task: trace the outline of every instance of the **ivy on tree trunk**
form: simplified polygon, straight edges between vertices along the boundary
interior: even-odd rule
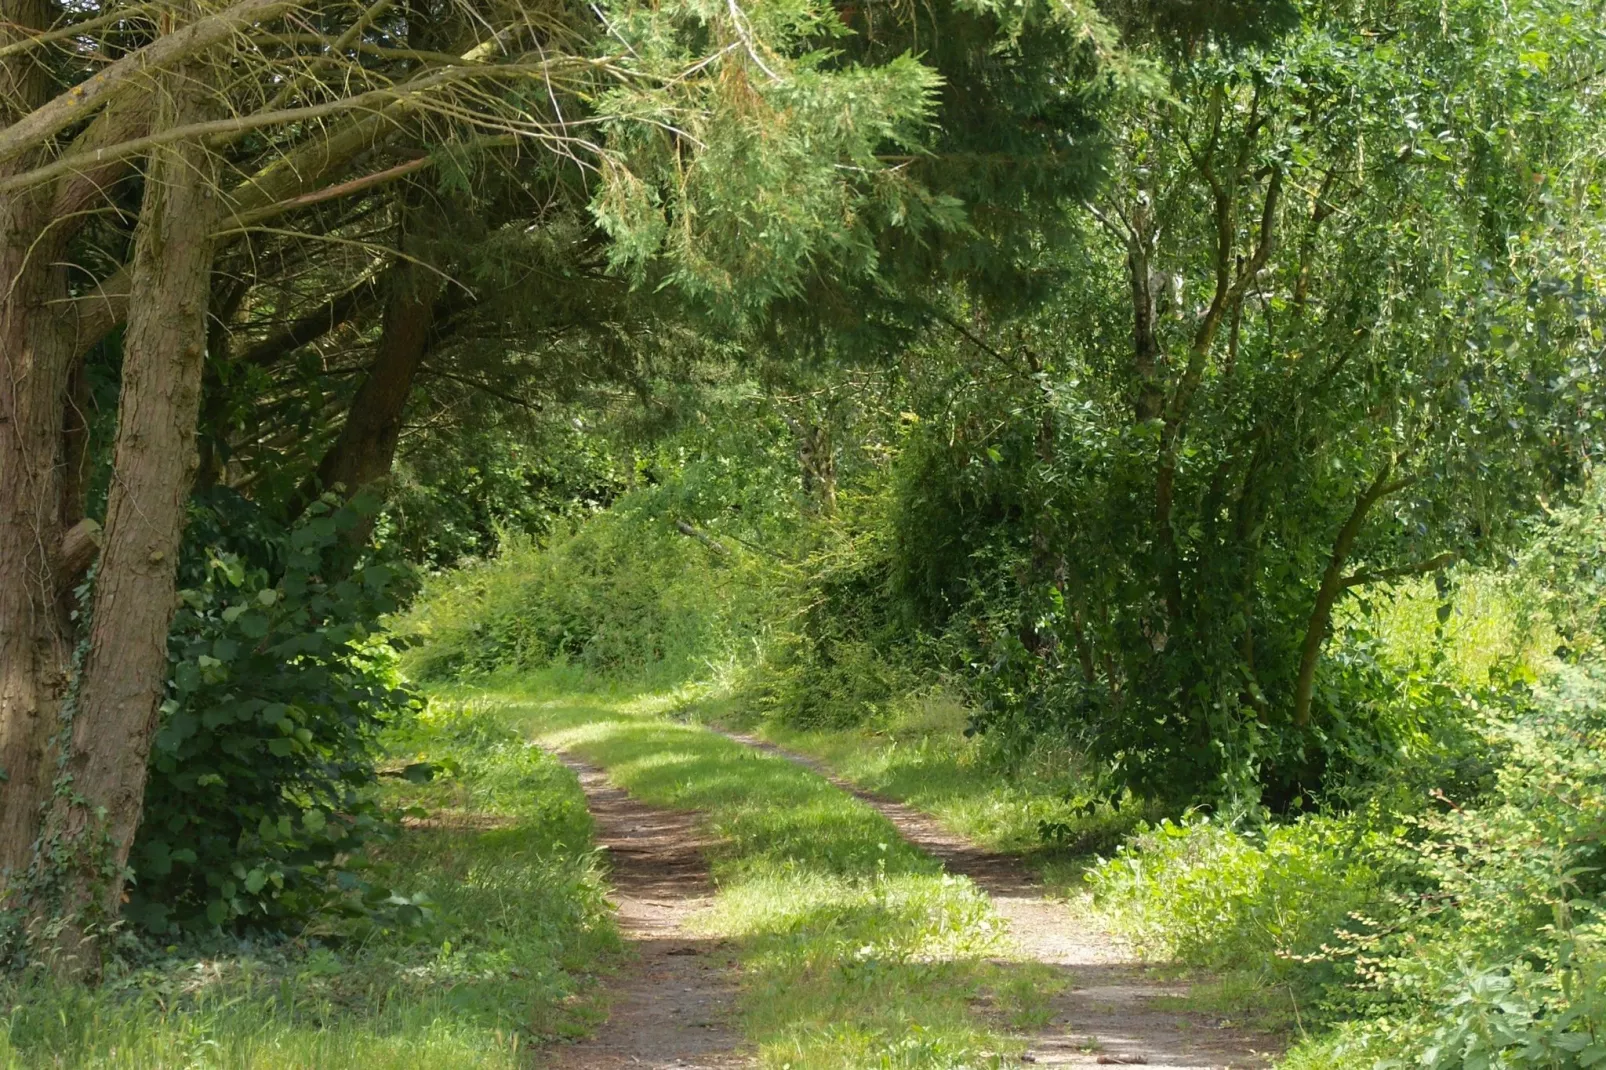
[[[104,540],[94,589],[93,614],[71,725],[65,780],[53,798],[37,865],[53,870],[60,883],[59,898],[42,872],[34,914],[57,913],[61,923],[55,939],[59,968],[70,974],[93,974],[98,969],[100,927],[118,914],[129,850],[140,819],[149,753],[168,677],[167,639],[174,609],[176,565],[196,463],[195,431],[204,362],[216,187],[211,153],[196,142],[176,142],[152,153],[135,241],[134,268]],[[161,125],[174,126],[204,118],[207,108],[194,70],[162,78]]]

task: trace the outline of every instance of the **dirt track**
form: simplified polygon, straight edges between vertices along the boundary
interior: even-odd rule
[[[621,929],[634,954],[615,983],[608,1021],[591,1039],[556,1051],[548,1065],[556,1070],[732,1070],[753,1065],[731,1021],[736,989],[735,952],[721,943],[688,935],[688,922],[708,906],[713,893],[703,849],[708,845],[695,814],[649,808],[609,784],[603,772],[567,756],[561,756],[579,777],[596,822],[598,843],[607,850]],[[1050,1025],[1028,1039],[1026,1062],[1042,1066],[1144,1065],[1161,1070],[1247,1070],[1269,1066],[1276,1039],[1231,1028],[1202,1016],[1154,1006],[1157,998],[1184,994],[1181,986],[1164,984],[1125,954],[1119,942],[1048,897],[1038,880],[1014,858],[985,851],[944,831],[932,817],[844,782],[822,764],[749,736],[729,733],[731,739],[806,766],[883,813],[907,840],[939,859],[948,871],[969,877],[989,895],[1009,927],[1019,958],[1050,964],[1066,973],[1066,991],[1055,999]]]
[[[1185,986],[1164,984],[1131,958],[1111,935],[1096,929],[1047,896],[1040,882],[1016,858],[986,851],[945,831],[931,816],[864,790],[838,777],[822,763],[748,735],[724,733],[736,741],[804,765],[884,814],[907,840],[941,861],[947,871],[969,877],[992,898],[996,911],[1006,920],[1021,957],[1058,967],[1067,973],[1067,991],[1055,1001],[1055,1016],[1049,1027],[1029,1040],[1031,1058],[1040,1066],[1146,1065],[1161,1070],[1246,1070],[1270,1065],[1277,1038],[1224,1027],[1202,1016],[1153,1007],[1155,998],[1185,994]]]
[[[559,1070],[730,1070],[751,1065],[729,1020],[735,997],[734,953],[720,942],[687,935],[687,923],[710,904],[713,892],[703,851],[707,844],[694,813],[649,808],[610,784],[603,772],[564,754],[559,756],[579,778],[596,825],[596,841],[606,852],[620,930],[633,954],[612,987],[608,1020],[595,1035],[578,1044],[554,1050],[548,1066]]]

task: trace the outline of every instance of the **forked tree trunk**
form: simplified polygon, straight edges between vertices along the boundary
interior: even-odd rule
[[[98,969],[98,933],[118,913],[128,853],[141,816],[148,757],[167,677],[167,639],[174,609],[176,566],[196,463],[195,435],[203,366],[216,198],[210,153],[195,145],[182,143],[156,150],[150,161],[134,252],[133,288],[126,332],[112,477],[88,643],[73,718],[67,769],[71,782],[52,802],[45,832],[50,857],[41,857],[60,876],[60,899],[35,904],[36,917],[46,912],[60,918],[60,936],[53,938],[60,971],[81,976]],[[195,120],[206,110],[193,71],[164,78],[163,120],[170,125]]]

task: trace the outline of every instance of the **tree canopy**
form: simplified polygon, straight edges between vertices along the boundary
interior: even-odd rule
[[[0,28],[0,686],[0,907],[67,972],[92,975],[120,915],[154,931],[282,924],[328,910],[376,917],[388,891],[342,883],[342,859],[386,820],[371,804],[377,730],[415,699],[383,666],[386,621],[412,597],[414,573],[542,540],[578,593],[533,580],[525,607],[431,664],[490,668],[513,656],[662,660],[678,616],[661,603],[693,546],[742,565],[743,596],[685,634],[682,649],[748,635],[770,709],[861,714],[899,686],[953,686],[971,707],[970,731],[1012,740],[1071,739],[1101,770],[1101,791],[1170,807],[1252,804],[1280,814],[1339,801],[1435,746],[1442,709],[1394,701],[1401,676],[1367,645],[1368,613],[1403,584],[1510,564],[1545,518],[1583,493],[1600,449],[1603,19],[1593,0],[1307,3],[836,3],[790,0],[569,3],[16,0]],[[640,581],[607,586],[630,569],[633,523],[662,554]],[[661,630],[636,643],[619,606]]]

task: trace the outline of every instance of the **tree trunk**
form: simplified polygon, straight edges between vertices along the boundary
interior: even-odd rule
[[[291,508],[297,514],[321,494],[338,488],[345,499],[389,476],[411,391],[431,345],[437,324],[436,303],[442,288],[442,274],[428,266],[433,233],[441,223],[430,199],[411,188],[402,194],[398,246],[402,254],[384,279],[381,331],[372,363],[351,402],[340,435],[322,459],[316,473],[302,485]],[[330,316],[350,317],[372,300],[372,289],[364,284],[330,305]],[[351,538],[365,538],[369,529],[365,524],[352,532]]]
[[[411,390],[428,349],[434,319],[433,308],[439,285],[434,274],[411,264],[401,264],[395,270],[375,357],[353,400],[339,438],[320,463],[317,475],[320,491],[341,487],[347,497],[389,475]]]
[[[798,418],[785,413],[782,417],[794,435],[802,488],[807,506],[825,516],[834,516],[836,507],[836,475],[835,452],[828,423],[811,419],[805,401],[805,412]]]
[[[0,460],[0,908],[12,906],[17,882],[31,857],[40,815],[45,750],[66,688],[71,639],[59,605],[56,561],[61,537],[59,448],[63,425],[63,398],[74,345],[60,310],[69,296],[62,249],[68,226],[51,227],[52,190],[37,189],[0,197]],[[0,123],[9,126],[49,97],[49,84],[31,52],[23,51],[0,61]],[[33,0],[7,0],[0,4],[0,44],[11,44],[50,25],[53,10]],[[43,160],[43,147],[0,165],[0,177],[25,171]]]
[[[65,694],[72,641],[58,601],[57,559],[61,537],[58,450],[62,427],[62,398],[71,357],[70,343],[45,305],[58,289],[55,269],[39,267],[42,250],[30,249],[14,203],[1,206],[0,276],[13,281],[0,306],[0,773],[0,907],[10,898],[6,891],[27,866],[37,832],[43,782],[41,774],[47,740],[55,729],[57,708]]]
[[[1309,724],[1316,668],[1330,624],[1332,611],[1344,589],[1344,569],[1368,513],[1378,501],[1407,484],[1408,480],[1388,483],[1395,464],[1385,464],[1377,477],[1360,496],[1336,537],[1328,565],[1324,572],[1305,632],[1296,680],[1293,719],[1300,726]]]
[[[88,642],[72,724],[67,767],[71,790],[58,792],[48,815],[41,878],[60,877],[60,900],[33,903],[35,917],[60,911],[59,970],[72,975],[93,974],[98,967],[98,934],[118,913],[128,853],[141,816],[148,757],[167,677],[167,639],[174,609],[176,567],[196,462],[195,434],[204,357],[216,194],[211,154],[197,145],[182,143],[156,150],[151,159],[135,242],[133,284],[126,335],[111,485]],[[192,121],[206,112],[195,71],[164,78],[161,119],[170,125]]]

